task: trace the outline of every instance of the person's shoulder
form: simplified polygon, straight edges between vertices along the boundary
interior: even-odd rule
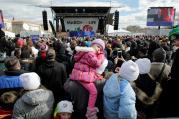
[[[65,68],[65,64],[55,61],[54,64],[55,67],[60,68]]]
[[[28,73],[30,72],[22,69],[20,71],[19,69],[19,74]]]

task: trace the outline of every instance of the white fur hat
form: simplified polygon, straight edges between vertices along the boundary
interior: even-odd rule
[[[32,73],[27,73],[21,74],[19,78],[21,82],[24,89],[27,90],[34,90],[39,88],[40,84],[40,77],[38,76],[39,75],[34,72],[30,72]]]
[[[72,102],[64,100],[65,101],[60,101],[57,105],[56,112],[57,110],[57,113],[63,112],[67,112],[72,113],[73,111],[73,107]]]
[[[143,58],[136,60],[135,64],[136,62],[139,68],[139,73],[141,74],[145,74],[149,73],[149,72],[151,68],[151,61],[147,58]]]
[[[137,64],[131,60],[127,61],[123,63],[119,72],[120,76],[124,79],[128,80],[129,81],[133,81],[137,79],[139,74],[139,69]]]
[[[101,74],[103,73],[108,64],[108,60],[106,59],[104,59],[104,60],[100,67],[96,69],[96,73]]]

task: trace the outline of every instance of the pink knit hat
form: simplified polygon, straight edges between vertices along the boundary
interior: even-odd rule
[[[105,42],[104,41],[100,39],[95,39],[97,40],[93,40],[91,44],[92,47],[93,44],[97,44],[101,46],[102,50],[106,49],[105,48]]]

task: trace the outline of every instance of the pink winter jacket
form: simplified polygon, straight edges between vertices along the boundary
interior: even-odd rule
[[[75,64],[71,74],[70,77],[71,80],[77,80],[85,82],[93,82],[99,78],[97,75],[96,70],[102,63],[104,59],[104,53],[101,53],[97,55],[95,52],[78,52],[74,57],[76,63]]]

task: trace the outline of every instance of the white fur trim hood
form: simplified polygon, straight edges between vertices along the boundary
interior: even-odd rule
[[[84,47],[76,46],[75,49],[77,52],[81,52],[79,51],[84,52],[91,52],[89,51],[94,52],[96,51],[91,47]]]
[[[108,64],[108,60],[106,59],[104,59],[104,60],[100,67],[96,69],[96,73],[101,74],[104,72]]]

